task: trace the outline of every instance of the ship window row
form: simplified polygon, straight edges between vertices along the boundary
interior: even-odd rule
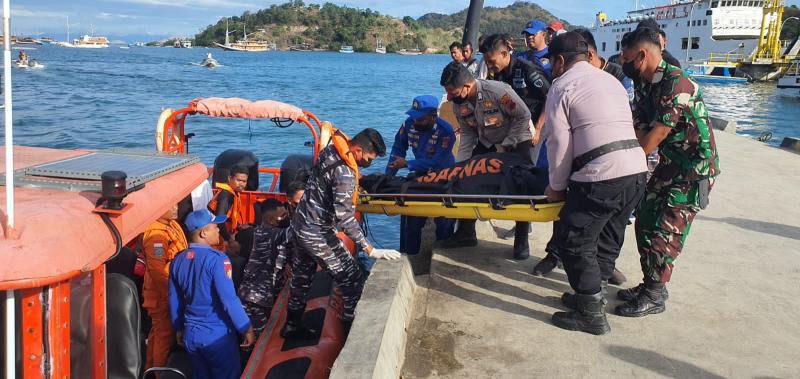
[[[692,37],[691,40],[691,49],[694,50],[699,49],[700,45],[700,38],[698,37]],[[681,48],[683,50],[687,50],[688,45],[689,41],[687,38],[682,38],[681,43],[682,41]]]
[[[748,26],[752,27],[756,27],[760,26],[760,21],[756,19],[727,19],[729,25],[744,27]],[[724,21],[719,19],[719,18],[715,18],[713,23],[715,26],[726,23]],[[687,25],[688,27],[688,22]]]
[[[705,26],[708,24],[708,20],[706,19],[702,20],[697,20],[687,21],[687,27],[690,26]]]
[[[615,33],[628,32],[632,30],[632,28],[615,28],[617,29],[612,29],[612,32]]]
[[[731,0],[729,1],[713,1],[711,4],[711,8],[724,7],[738,6],[759,7],[763,7],[765,2],[766,1],[760,0]]]

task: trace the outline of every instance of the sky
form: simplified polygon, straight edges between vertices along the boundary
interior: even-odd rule
[[[93,26],[96,35],[108,35],[123,38],[127,36],[142,38],[151,36],[155,39],[170,36],[191,36],[225,16],[238,15],[247,10],[255,10],[286,2],[285,0],[69,0],[11,0],[12,33],[22,35],[49,35],[57,38],[66,32],[68,17],[72,36],[89,32]],[[469,0],[454,1],[430,0],[329,0],[334,4],[360,8],[368,8],[389,15],[398,17],[409,16],[416,17],[432,12],[449,14],[467,8]],[[560,18],[573,24],[590,25],[598,11],[605,11],[612,18],[623,15],[634,6],[634,0],[554,0],[540,1],[532,0]],[[484,6],[507,6],[515,0],[484,0]],[[668,0],[651,1],[641,0],[641,4],[654,6],[668,2]],[[787,0],[786,5],[797,5],[800,0]],[[326,2],[305,0],[307,4]]]

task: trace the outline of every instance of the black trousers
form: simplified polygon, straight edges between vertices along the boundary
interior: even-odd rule
[[[462,236],[465,234],[468,236],[475,236],[475,228],[476,220],[459,220],[458,229],[455,234],[457,236]],[[530,140],[518,143],[515,149],[509,152],[519,155],[529,162],[531,162],[532,144]],[[517,238],[527,238],[530,228],[530,222],[516,222],[516,230],[518,231],[515,235],[515,242]],[[472,153],[473,156],[496,152],[496,146],[485,147],[482,143],[478,142]],[[520,232],[521,230],[525,230],[524,234]]]
[[[611,275],[615,267],[615,263],[624,241],[624,236],[630,214],[636,208],[643,197],[646,183],[646,172],[600,182],[577,182],[571,181],[568,187],[565,204],[559,215],[560,219],[556,225],[550,247],[562,261],[571,286],[577,294],[595,294],[601,291],[601,280],[607,280]]]

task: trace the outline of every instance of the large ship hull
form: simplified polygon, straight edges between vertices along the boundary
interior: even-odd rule
[[[702,0],[696,2],[676,1],[668,5],[628,12],[628,17],[618,20],[605,20],[605,14],[599,13],[596,23],[591,29],[596,41],[598,52],[606,58],[619,53],[621,40],[625,33],[635,30],[639,22],[649,18],[655,19],[667,36],[666,49],[684,64],[695,64],[709,60],[712,53],[719,58],[728,54],[729,59],[749,57],[756,48],[760,34],[763,14],[763,8],[756,6],[756,2],[745,2],[754,5],[742,6],[728,6],[728,1],[718,1]]]

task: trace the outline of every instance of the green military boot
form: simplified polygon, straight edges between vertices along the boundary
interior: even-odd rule
[[[568,312],[556,312],[552,317],[552,321],[555,326],[563,329],[575,331],[580,331],[596,335],[602,335],[612,331],[606,317],[605,306],[605,301],[602,292],[592,295],[575,294],[576,310]]]
[[[563,305],[573,310],[577,309],[577,295],[573,293],[569,292],[562,293],[561,301]],[[603,297],[603,305],[605,306],[607,303],[606,297],[607,295],[607,289],[608,281],[601,281],[601,293]]]
[[[615,308],[616,314],[625,317],[640,317],[648,315],[661,313],[665,311],[665,301],[667,300],[665,283],[649,282],[641,285],[636,297]]]

